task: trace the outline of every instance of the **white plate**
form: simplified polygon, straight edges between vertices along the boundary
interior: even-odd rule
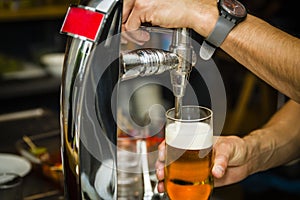
[[[41,57],[41,62],[46,65],[46,70],[51,74],[56,77],[61,77],[62,73],[63,65],[65,54],[63,53],[48,53],[50,54],[46,54]]]
[[[7,173],[7,172],[19,174],[21,176],[25,176],[31,169],[31,165],[29,161],[22,157],[14,154],[0,153],[0,173]]]

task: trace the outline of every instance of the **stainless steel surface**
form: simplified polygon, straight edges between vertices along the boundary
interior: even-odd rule
[[[181,100],[184,95],[185,86],[193,63],[193,52],[190,38],[189,29],[178,29],[174,31],[173,43],[170,48],[171,52],[164,51],[160,49],[142,49],[122,54],[120,60],[120,41],[122,2],[110,0],[92,0],[83,2],[78,8],[84,12],[90,12],[99,11],[103,12],[103,20],[97,28],[97,36],[90,39],[85,35],[78,35],[66,32],[67,29],[63,28],[64,32],[73,37],[67,44],[62,80],[61,107],[62,150],[65,182],[65,198],[70,199],[117,199],[116,147],[117,143],[116,111],[118,90],[118,81],[140,76],[159,74],[167,70],[176,71],[171,73],[174,94],[177,99],[177,108],[181,107]],[[146,184],[147,196],[151,196],[150,190]],[[75,20],[71,26],[78,25]],[[160,29],[164,32],[168,29]],[[154,27],[150,29],[159,30]]]
[[[172,34],[174,32],[173,29],[164,28],[155,26],[141,26],[140,29],[148,32],[154,32],[159,33]]]
[[[175,29],[173,33],[172,42],[170,47],[170,51],[175,53],[181,57],[182,61],[178,67],[171,72],[171,80],[173,87],[173,93],[175,97],[175,117],[180,119],[181,113],[182,99],[184,95],[186,87],[187,82],[191,71],[196,62],[194,53],[191,41],[190,29],[184,28],[177,28],[179,29]]]
[[[122,80],[125,80],[137,77],[138,76],[147,76],[160,74],[164,72],[172,69],[177,68],[181,61],[180,57],[177,56],[177,54],[169,52],[159,49],[140,49],[124,53],[121,56],[121,72],[123,72],[122,76]]]
[[[82,1],[82,5],[103,11],[107,11],[101,24],[100,32],[98,32],[98,41],[94,43],[78,37],[69,40],[65,59],[62,84],[61,109],[62,140],[63,138],[62,151],[64,167],[65,187],[65,198],[74,200],[77,199],[117,199],[116,153],[115,149],[116,143],[116,125],[113,115],[114,111],[109,105],[115,106],[115,100],[113,93],[114,88],[117,84],[119,75],[119,62],[114,60],[119,57],[119,43],[120,38],[117,36],[112,39],[111,37],[120,32],[121,18],[121,1]]]

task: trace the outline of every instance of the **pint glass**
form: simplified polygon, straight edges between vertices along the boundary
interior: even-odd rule
[[[174,108],[167,111],[166,114],[167,120],[165,132],[166,142],[165,182],[165,187],[168,197],[172,200],[207,200],[211,197],[213,186],[213,177],[211,173],[213,158],[213,153],[212,149],[213,141],[212,111],[208,108],[197,106],[183,106],[180,119],[175,119],[175,112]]]

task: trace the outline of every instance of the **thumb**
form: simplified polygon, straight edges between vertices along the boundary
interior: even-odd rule
[[[223,143],[216,143],[214,149],[215,153],[214,164],[212,170],[212,174],[217,178],[222,178],[225,173],[226,169],[228,165],[230,153],[228,146]]]
[[[216,154],[215,157],[214,164],[212,170],[212,174],[217,178],[222,178],[225,173],[226,169],[228,165],[228,159],[225,155],[221,154]]]

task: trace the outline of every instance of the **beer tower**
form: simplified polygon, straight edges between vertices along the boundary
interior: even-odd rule
[[[175,99],[176,116],[180,116],[180,109],[190,71],[195,62],[195,57],[190,38],[190,29],[177,29],[173,31],[172,43],[168,51],[157,49],[141,49],[121,54],[120,47],[122,7],[122,2],[117,0],[83,0],[77,5],[69,6],[62,28],[61,32],[68,35],[63,71],[61,94],[61,127],[63,167],[65,183],[65,198],[74,200],[79,199],[117,199],[116,142],[117,144],[116,101],[118,90],[118,82],[138,76],[156,75],[165,71],[170,71]]]

